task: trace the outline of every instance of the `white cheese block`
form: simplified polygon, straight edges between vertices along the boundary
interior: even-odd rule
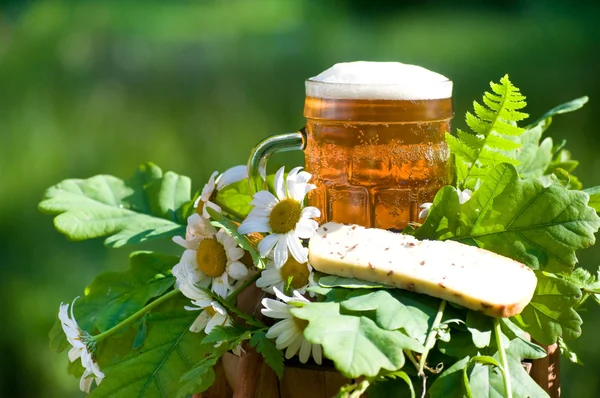
[[[509,317],[520,313],[533,296],[537,281],[534,272],[524,264],[486,250],[452,241],[421,241],[411,236],[373,228],[369,229],[355,225],[345,225],[331,222],[321,226],[309,244],[309,261],[314,268],[324,273],[375,282],[440,298],[489,315],[499,317]]]

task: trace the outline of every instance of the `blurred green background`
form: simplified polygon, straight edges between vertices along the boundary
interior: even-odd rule
[[[506,1],[409,1],[361,0],[343,1],[277,0],[181,1],[1,1],[0,6],[0,297],[3,306],[0,327],[0,397],[80,397],[77,380],[66,375],[66,356],[49,351],[47,333],[55,319],[60,301],[71,301],[102,269],[126,270],[128,250],[108,250],[99,241],[71,243],[53,229],[51,218],[38,213],[36,206],[46,188],[62,179],[106,173],[128,178],[138,164],[150,159],[166,169],[191,176],[198,190],[211,173],[245,161],[251,147],[264,136],[302,127],[303,81],[335,63],[353,60],[393,60],[419,64],[448,76],[454,81],[455,126],[464,127],[464,113],[489,85],[507,72],[528,98],[528,110],[534,118],[555,105],[587,93],[591,101],[583,110],[556,118],[549,134],[557,139],[567,138],[574,157],[582,162],[578,174],[586,186],[600,185],[600,142],[597,129],[600,112],[600,7],[598,2]],[[600,339],[600,310],[591,306],[584,316],[584,336],[571,344],[585,364],[584,368],[563,361],[563,396],[583,398],[600,396]],[[580,253],[581,264],[591,269],[598,265],[599,246]],[[298,165],[303,158],[298,154],[278,161]]]

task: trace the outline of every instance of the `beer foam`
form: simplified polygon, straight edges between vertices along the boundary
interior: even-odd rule
[[[338,99],[396,100],[426,100],[450,98],[452,94],[452,82],[444,76],[419,66],[394,62],[376,62],[359,61],[355,62],[339,63],[306,81],[306,95],[312,97]]]

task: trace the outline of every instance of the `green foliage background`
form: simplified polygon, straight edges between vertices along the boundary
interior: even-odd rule
[[[597,129],[600,112],[600,30],[597,22],[600,6],[597,2],[524,1],[492,2],[420,2],[283,0],[179,1],[1,1],[0,8],[0,299],[3,305],[0,339],[0,396],[78,397],[78,382],[65,373],[67,358],[49,351],[47,335],[61,302],[73,300],[100,270],[126,270],[128,250],[103,248],[100,240],[73,244],[53,230],[51,218],[36,211],[44,189],[63,179],[105,173],[127,178],[141,162],[152,160],[166,169],[192,177],[198,190],[211,173],[245,161],[251,147],[264,136],[302,127],[303,80],[338,62],[353,60],[395,60],[419,64],[444,74],[454,80],[455,127],[465,128],[463,116],[492,80],[497,80],[506,73],[528,98],[527,112],[534,118],[556,105],[587,93],[591,102],[578,112],[556,118],[548,133],[558,142],[567,137],[573,156],[582,162],[577,173],[586,187],[600,184],[600,142]],[[600,393],[600,380],[595,376],[600,365],[600,310],[592,306],[584,316],[583,337],[570,344],[587,366],[581,368],[563,361],[563,390],[565,397],[597,397]],[[589,269],[597,268],[600,246],[580,253],[580,261]],[[301,164],[302,154],[275,158],[275,163]],[[177,251],[174,245],[165,244],[166,250]]]

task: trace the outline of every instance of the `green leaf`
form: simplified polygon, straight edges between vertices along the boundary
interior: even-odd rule
[[[261,354],[266,362],[275,372],[280,380],[283,376],[284,366],[283,352],[277,349],[274,341],[267,338],[265,331],[259,331],[253,334],[249,344],[253,347],[256,347],[257,352]]]
[[[108,330],[144,307],[148,301],[161,295],[174,284],[174,279],[170,273],[172,267],[179,261],[179,257],[158,253],[141,251],[132,253],[130,257],[130,270],[123,272],[108,272],[100,274],[86,290],[86,295],[75,302],[74,312],[76,320],[81,328],[89,333],[102,332]],[[67,348],[67,342],[58,318],[50,334],[51,348],[60,352]]]
[[[540,140],[544,130],[541,125],[525,130],[525,132],[521,137],[521,147],[517,152],[516,158],[519,162],[517,169],[522,178],[539,178],[546,174],[551,174],[546,172],[551,163],[553,156],[553,141],[550,137],[546,138],[540,143]]]
[[[131,350],[132,342],[136,334],[129,333],[121,337],[111,337],[98,343],[97,358],[100,367],[106,376],[102,383],[90,393],[90,398],[106,397],[116,398],[123,397],[175,397],[180,388],[180,377],[192,369],[193,364],[197,364],[205,358],[208,353],[214,351],[214,346],[200,344],[203,336],[189,331],[198,314],[183,309],[190,301],[185,297],[179,296],[156,308],[147,318],[148,330],[145,342],[139,350]]]
[[[543,344],[549,345],[555,343],[558,337],[562,336],[566,339],[573,339],[580,336],[582,320],[573,307],[581,298],[581,291],[578,286],[565,280],[548,273],[537,273],[538,282],[533,299],[525,308],[522,313],[513,318],[520,327],[531,335],[531,337]]]
[[[557,106],[548,111],[529,125],[527,127],[528,129],[532,128],[536,126],[543,125],[545,130],[551,123],[552,119],[555,115],[567,113],[572,112],[581,108],[587,103],[589,99],[587,96],[583,96]]]
[[[473,343],[477,348],[483,348],[490,345],[493,329],[493,321],[491,317],[473,311],[469,311],[466,320],[466,324],[467,328],[472,335]]]
[[[266,265],[264,260],[258,251],[246,236],[239,234],[237,230],[238,226],[233,222],[210,208],[206,208],[212,220],[211,224],[226,231],[228,235],[232,236],[241,248],[249,252],[253,260],[253,262],[258,269],[264,269]]]
[[[348,378],[355,378],[361,376],[373,377],[377,375],[381,369],[393,371],[400,369],[404,364],[403,348],[418,352],[422,352],[424,348],[418,341],[407,336],[399,331],[390,331],[383,329],[368,317],[341,314],[340,303],[326,303],[309,303],[300,308],[294,308],[289,311],[296,317],[308,321],[308,325],[304,331],[305,338],[312,343],[322,345],[325,356],[333,361],[337,369]]]
[[[582,361],[581,361],[576,353],[570,349],[564,341],[563,338],[559,337],[558,340],[558,344],[561,354],[567,358],[570,362],[580,365],[584,365]]]
[[[369,398],[386,398],[393,397],[397,398],[406,397],[415,398],[416,396],[412,380],[406,372],[402,371],[397,371],[395,372],[387,373],[382,379],[372,383],[367,390],[367,394]]]
[[[460,230],[460,219],[461,207],[457,190],[451,186],[444,186],[439,190],[434,199],[433,204],[425,221],[422,226],[411,233],[419,239],[438,240],[443,240],[455,238]]]
[[[458,204],[458,197],[452,188],[444,188],[439,191],[425,223],[413,234],[420,239],[451,239],[468,244],[473,244],[524,263],[533,268],[554,272],[570,272],[576,263],[576,250],[588,247],[595,243],[595,233],[600,226],[600,219],[592,208],[587,205],[589,196],[584,192],[569,190],[558,182],[546,187],[537,181],[520,179],[514,166],[506,164],[502,164],[491,171],[482,185],[465,204]]]
[[[218,191],[214,202],[221,207],[223,211],[234,215],[241,218],[245,218],[248,215],[252,208],[250,204],[252,200],[252,195],[250,191],[248,180],[245,179],[226,186]]]
[[[470,359],[468,356],[456,362],[442,373],[431,386],[428,392],[430,398],[463,398],[466,392],[464,386],[462,373],[464,368],[466,367]]]
[[[441,397],[462,397],[468,394],[465,382],[462,380],[465,373],[468,377],[469,388],[473,397],[504,397],[504,386],[501,371],[497,368],[499,359],[497,346],[492,342],[483,348],[478,348],[473,344],[471,335],[472,331],[468,332],[452,329],[452,339],[447,343],[439,342],[437,346],[442,353],[459,359],[443,373],[434,383],[429,391],[432,398]],[[541,347],[526,340],[525,333],[508,319],[501,319],[501,327],[503,344],[506,348],[506,352],[513,393],[514,397],[547,397],[523,369],[521,363],[524,358],[537,359],[546,356],[545,350]],[[484,333],[488,326],[484,324],[482,328],[478,329],[478,333]],[[475,322],[469,318],[470,329],[475,329]],[[493,368],[484,364],[493,365]]]
[[[466,117],[467,126],[473,131],[472,135],[459,130],[456,138],[446,133],[446,140],[451,151],[455,156],[457,175],[457,186],[461,189],[469,188],[474,189],[478,180],[486,175],[489,170],[501,163],[520,164],[511,151],[520,147],[519,137],[523,134],[525,130],[517,126],[517,122],[527,118],[528,114],[518,111],[526,106],[525,98],[520,92],[510,81],[507,74],[500,79],[500,84],[490,83],[493,93],[486,92],[483,97],[484,106],[477,102],[473,102],[475,114],[467,112]]]
[[[214,367],[220,359],[220,356],[214,355],[210,355],[199,362],[189,371],[181,377],[180,387],[177,393],[177,398],[184,398],[196,393],[200,393],[206,391],[214,382],[216,377]]]
[[[553,174],[559,168],[563,169],[570,173],[577,167],[578,162],[571,159],[570,151],[561,149],[564,147],[564,143],[557,147],[553,147],[553,142],[550,137],[546,138],[540,143],[542,135],[550,125],[555,115],[574,111],[581,108],[587,101],[588,97],[581,97],[553,108],[533,123],[526,127],[526,131],[520,138],[522,147],[516,151],[519,164],[517,168],[520,175],[524,178],[538,178],[544,183],[549,183],[549,176]],[[569,186],[572,190],[581,188],[576,177]]]
[[[381,290],[371,293],[351,298],[340,303],[340,311],[363,312],[370,312],[374,314],[360,314],[370,318],[376,322],[379,327],[388,330],[396,330],[401,329],[409,336],[424,344],[427,333],[439,307],[439,300],[426,296],[395,289],[396,290]]]
[[[38,208],[43,212],[57,215],[54,220],[55,227],[68,238],[77,241],[107,236],[104,244],[114,247],[119,247],[129,244],[134,244],[157,238],[168,238],[185,232],[186,219],[182,219],[180,210],[190,199],[190,181],[188,177],[180,176],[172,172],[162,173],[161,169],[150,163],[142,165],[130,180],[124,181],[112,176],[100,175],[85,180],[77,179],[66,180],[48,189]]]
[[[429,391],[429,398],[461,398],[468,396],[467,387],[474,398],[505,398],[505,393],[502,375],[500,370],[497,356],[478,355],[474,357],[466,356],[455,363],[441,374],[432,385]],[[534,382],[521,365],[521,360],[511,354],[508,348],[508,369],[511,379],[513,397],[544,398],[548,398],[547,394]],[[468,375],[468,386],[465,382],[464,374]],[[470,365],[474,365],[471,370]]]
[[[238,345],[242,341],[250,339],[252,334],[250,330],[246,328],[242,327],[238,325],[228,326],[224,326],[218,325],[212,329],[212,331],[202,341],[203,344],[210,344],[208,343],[216,344],[224,342],[229,343],[231,347]]]
[[[590,198],[589,202],[588,204],[598,212],[600,212],[600,186],[595,186],[597,187],[593,187],[585,189],[584,192],[588,194]]]
[[[495,397],[500,398],[505,397],[505,390],[503,382],[503,376],[496,356],[493,357],[485,356],[483,357],[471,358],[470,362],[477,360],[469,375],[468,383],[474,397]],[[520,359],[509,353],[508,358],[508,372],[510,375],[512,393],[514,397],[543,398],[548,398],[547,394],[529,375],[522,366]],[[465,375],[468,371],[468,365],[463,370]]]
[[[590,272],[583,268],[577,267],[572,273],[568,275],[564,275],[563,278],[570,282],[574,284],[580,289],[585,290],[591,292],[600,292],[600,268],[595,275],[591,275]]]
[[[321,274],[318,278],[318,284],[322,287],[328,288],[339,287],[350,289],[389,289],[390,287],[373,282],[365,281],[357,279],[338,276]]]
[[[504,318],[500,320],[501,324],[501,328],[503,335],[502,337],[506,337],[509,342],[503,344],[507,347],[509,347],[508,354],[519,358],[519,360],[523,358],[532,359],[538,359],[546,357],[547,353],[543,348],[536,344],[531,342],[529,336],[509,319]]]
[[[150,299],[160,296],[173,285],[174,279],[170,274],[171,268],[180,261],[178,257],[154,252],[133,252],[130,257],[131,270],[124,272],[107,272],[99,275],[87,289],[87,293],[84,301],[86,306],[85,311],[91,313],[91,318],[98,330],[104,331],[116,325],[143,307]]]
[[[136,335],[135,339],[133,343],[133,349],[138,349],[144,344],[147,334],[147,320],[146,322],[147,317],[145,316],[141,318],[138,328],[138,331]]]
[[[494,372],[501,371],[501,376],[500,381],[502,382],[504,377],[505,377],[500,364],[493,357],[487,356],[477,356],[471,358],[467,364],[463,369],[463,382],[467,396],[472,398],[474,396],[472,392],[474,389],[477,393],[476,397],[485,396],[496,396],[495,393],[499,393],[501,398],[505,396],[506,390],[502,383],[499,390],[498,385],[492,385],[492,381],[497,381],[497,377],[494,377]],[[469,367],[472,363],[474,366],[470,378],[468,374]],[[481,394],[485,391],[485,395]]]

